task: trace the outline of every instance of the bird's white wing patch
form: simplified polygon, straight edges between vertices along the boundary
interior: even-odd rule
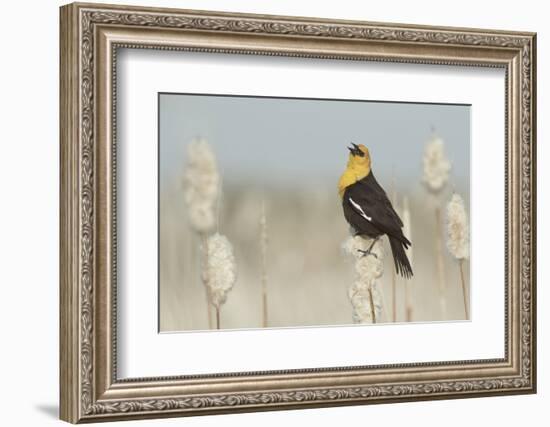
[[[365,213],[361,206],[357,203],[351,198],[348,198],[353,207],[358,211],[358,213],[367,220],[371,222],[372,220],[372,218],[365,214]]]

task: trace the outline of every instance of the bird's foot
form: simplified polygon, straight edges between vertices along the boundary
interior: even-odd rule
[[[374,256],[377,260],[378,258],[377,254],[371,251],[371,249],[367,250],[365,250],[357,249],[358,252],[362,253],[363,258],[364,257],[368,255],[371,255]]]

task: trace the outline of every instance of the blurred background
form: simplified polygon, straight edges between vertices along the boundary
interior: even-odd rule
[[[342,252],[342,244],[350,234],[337,192],[337,182],[346,165],[349,142],[365,144],[371,152],[373,173],[395,203],[398,212],[402,217],[404,197],[409,201],[414,277],[408,281],[396,276],[387,238],[383,239],[385,249],[384,274],[378,281],[384,297],[384,309],[379,322],[430,321],[460,320],[466,318],[458,262],[449,253],[445,245],[444,218],[437,225],[435,211],[438,205],[443,212],[454,190],[462,196],[469,216],[470,134],[470,107],[465,105],[403,103],[171,94],[159,94],[159,328],[162,332],[209,329],[204,290],[200,275],[200,239],[189,225],[184,197],[184,177],[188,144],[198,137],[207,140],[216,156],[221,180],[221,196],[217,204],[217,231],[225,235],[233,245],[238,272],[237,280],[220,311],[222,329],[262,327],[262,267],[260,222],[264,205],[268,241],[266,263],[268,306],[268,327],[352,324],[352,311],[347,291],[354,279],[353,260]],[[445,154],[451,166],[448,182],[440,192],[433,194],[422,183],[424,149],[434,135],[443,140]],[[406,315],[404,286],[408,286],[412,312]],[[438,230],[443,241],[443,252],[438,255],[435,244]],[[443,263],[444,281],[439,280],[437,260],[440,254]],[[469,287],[469,264],[464,262],[464,279]],[[440,306],[441,295],[445,300],[445,309]]]

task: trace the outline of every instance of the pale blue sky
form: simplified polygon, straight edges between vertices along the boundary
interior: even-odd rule
[[[346,163],[348,152],[346,148],[350,142],[363,143],[369,148],[373,161],[373,170],[376,176],[387,181],[394,174],[397,186],[405,188],[417,183],[422,175],[422,159],[424,147],[433,127],[444,140],[447,154],[452,164],[451,182],[458,190],[467,190],[469,186],[470,162],[470,107],[465,105],[375,102],[367,101],[352,101],[172,94],[161,94],[159,98],[160,118],[160,167],[161,185],[181,172],[185,162],[185,147],[195,136],[205,137],[214,148],[223,174],[224,184],[252,182],[260,186],[281,186],[314,182],[318,185],[334,186]]]

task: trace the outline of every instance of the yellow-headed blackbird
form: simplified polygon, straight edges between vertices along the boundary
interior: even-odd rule
[[[357,145],[352,143],[348,150],[350,151],[347,166],[338,183],[339,194],[342,200],[344,216],[351,227],[354,235],[364,235],[374,239],[368,250],[364,251],[364,255],[369,255],[375,242],[384,234],[388,235],[397,273],[408,279],[414,275],[405,251],[412,243],[402,233],[403,224],[382,187],[378,183],[372,172],[370,155],[368,149],[363,144]]]

